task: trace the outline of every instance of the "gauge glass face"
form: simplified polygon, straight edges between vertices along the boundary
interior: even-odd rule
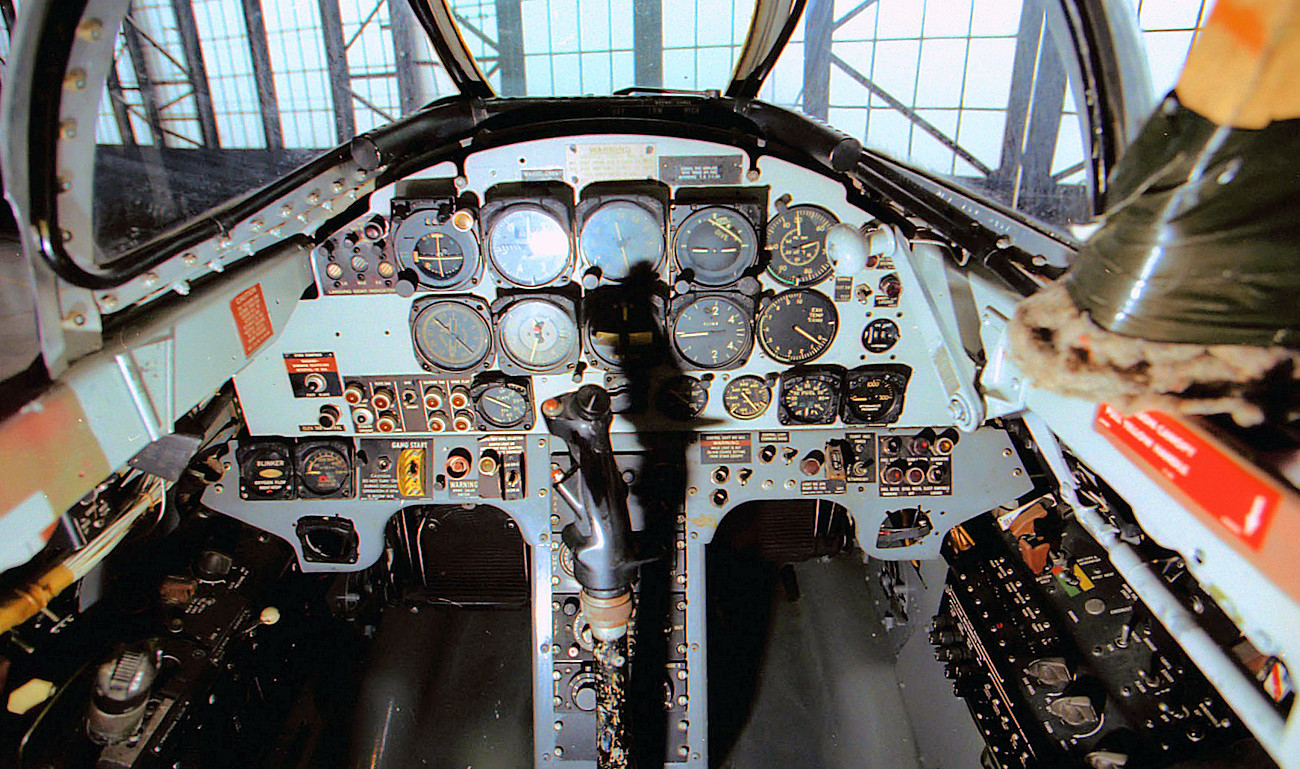
[[[345,455],[336,448],[323,446],[309,449],[301,459],[299,473],[301,483],[311,492],[318,495],[335,494],[347,484],[351,471],[350,463]]]
[[[411,259],[421,277],[421,281],[436,286],[453,284],[458,281],[466,266],[466,257],[465,250],[457,239],[444,232],[434,231],[424,235],[417,240],[412,251]]]
[[[748,352],[752,345],[752,334],[748,314],[734,301],[726,297],[704,296],[694,300],[680,312],[673,324],[672,341],[679,354],[690,365],[704,369],[713,369],[727,366],[735,362]]]
[[[488,387],[481,392],[476,403],[478,412],[485,422],[499,428],[509,428],[517,426],[525,420],[528,414],[529,406],[527,395],[521,388],[507,384],[496,384]]]
[[[678,265],[684,270],[689,269],[694,273],[695,281],[703,285],[720,286],[735,282],[753,262],[758,249],[758,233],[748,219],[733,209],[722,207],[710,207],[695,212],[682,222],[676,233],[674,251]]]
[[[413,336],[416,349],[427,361],[440,368],[452,371],[464,371],[475,367],[487,358],[491,350],[491,328],[487,320],[475,309],[459,301],[443,300],[428,305],[419,312],[413,322]]]
[[[813,374],[804,376],[793,377],[782,384],[781,402],[786,414],[795,421],[805,424],[828,424],[833,422],[836,416],[838,403],[837,382],[834,376],[827,374]]]
[[[868,323],[863,332],[862,339],[863,347],[870,352],[877,353],[882,353],[891,349],[900,337],[900,329],[894,321],[886,318],[878,318]]]
[[[811,206],[792,206],[769,222],[767,230],[767,248],[771,256],[767,271],[780,282],[796,286],[812,285],[820,282],[829,276],[833,267],[825,248],[826,237],[831,227],[838,223],[835,217],[822,209]]]
[[[729,415],[738,419],[753,419],[765,413],[771,402],[772,395],[770,387],[763,378],[753,375],[745,375],[730,381],[724,390],[724,407]]]
[[[704,411],[708,401],[708,386],[698,378],[687,376],[678,376],[668,381],[662,386],[657,403],[660,412],[672,419],[680,421],[686,421],[694,418]]]
[[[844,400],[844,416],[846,422],[884,424],[895,421],[901,412],[908,379],[907,375],[892,371],[859,370],[851,372],[848,376]]]
[[[833,303],[825,296],[815,291],[796,289],[781,293],[759,315],[757,333],[762,349],[775,360],[789,364],[807,362],[823,354],[833,343],[838,325],[838,315]]]
[[[650,271],[657,270],[665,251],[663,227],[656,216],[646,208],[628,201],[614,201],[600,206],[584,221],[579,238],[579,245],[583,257],[590,266],[600,269],[602,277],[612,280],[625,280],[637,266],[642,265]]]
[[[498,329],[502,348],[513,361],[521,367],[536,372],[547,371],[571,360],[577,351],[578,331],[575,322],[562,307],[546,299],[532,298],[518,301],[508,306],[498,319]]]
[[[606,297],[590,301],[584,305],[587,315],[585,324],[587,349],[600,365],[614,369],[635,369],[649,364],[661,356],[662,340],[657,319],[647,303],[624,298]]]
[[[560,221],[551,213],[539,207],[526,205],[509,209],[494,221],[488,239],[489,255],[498,272],[510,282],[526,287],[534,287],[551,283],[560,277],[569,266],[571,246],[567,231]]]

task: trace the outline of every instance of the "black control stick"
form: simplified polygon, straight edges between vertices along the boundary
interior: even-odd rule
[[[574,558],[574,575],[581,586],[581,608],[593,633],[593,652],[597,662],[597,764],[600,769],[626,769],[631,759],[624,716],[626,700],[627,635],[632,606],[631,587],[639,563],[631,549],[632,532],[627,506],[627,489],[616,464],[609,434],[612,413],[609,393],[596,385],[585,385],[576,391],[547,400],[540,407],[550,432],[565,441],[578,470],[580,483],[579,497],[575,500],[562,485],[563,474],[554,478],[555,485],[574,509],[577,520],[564,528],[563,537]]]

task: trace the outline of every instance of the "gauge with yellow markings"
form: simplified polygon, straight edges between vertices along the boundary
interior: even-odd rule
[[[399,225],[394,234],[393,243],[399,261],[404,269],[414,270],[419,283],[424,287],[436,289],[454,288],[472,279],[479,272],[480,254],[478,243],[472,231],[458,229],[449,221],[439,224],[437,211],[415,211]]]
[[[769,222],[767,229],[767,248],[770,258],[767,270],[777,280],[788,285],[797,286],[813,285],[826,279],[831,273],[833,265],[826,251],[826,238],[830,229],[839,222],[832,214],[816,206],[800,205],[789,207]]]
[[[664,383],[659,392],[656,404],[659,411],[670,418],[679,421],[687,421],[693,419],[703,412],[708,402],[708,385],[699,378],[683,375],[672,378]]]
[[[616,281],[625,280],[636,268],[654,272],[658,270],[665,252],[664,228],[659,218],[649,209],[632,201],[620,200],[606,203],[597,208],[583,223],[579,237],[579,250],[589,266],[599,269],[603,278]]]
[[[503,429],[510,429],[522,427],[531,427],[531,404],[527,386],[513,381],[499,381],[474,388],[473,397],[476,412],[482,424],[490,428]]]
[[[728,414],[734,418],[747,420],[756,418],[765,413],[771,402],[773,392],[764,378],[754,375],[745,375],[732,380],[726,385],[723,395],[723,403]]]
[[[677,229],[674,240],[674,254],[679,268],[693,272],[695,282],[708,286],[721,286],[737,281],[756,258],[759,240],[757,231],[749,219],[736,210],[721,206],[713,206],[696,211],[686,218]]]
[[[579,332],[572,314],[556,302],[546,298],[531,297],[516,301],[506,306],[497,316],[498,333],[502,352],[517,367],[531,373],[542,373],[561,369],[576,360],[579,343]]]
[[[749,314],[735,299],[721,295],[703,295],[692,300],[673,317],[670,332],[674,348],[688,367],[703,369],[721,369],[743,361],[752,348],[753,339]]]
[[[298,457],[298,474],[301,485],[310,493],[317,496],[328,496],[341,491],[349,484],[352,471],[351,463],[342,450],[331,445],[320,445],[309,448]]]
[[[832,301],[817,291],[806,289],[792,289],[776,296],[760,313],[757,324],[757,338],[764,352],[778,362],[789,364],[803,363],[814,359],[826,352],[834,341],[838,325],[838,314]]]
[[[432,301],[417,301],[412,308],[412,336],[416,355],[425,367],[451,372],[462,372],[475,369],[486,362],[492,351],[492,328],[485,315],[486,308],[474,296],[454,299],[439,299]]]

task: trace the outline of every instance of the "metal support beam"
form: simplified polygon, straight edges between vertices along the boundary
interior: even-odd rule
[[[210,89],[196,22],[190,0],[172,0],[179,36],[182,44],[186,62],[186,70],[193,92],[203,145],[209,148],[218,148],[220,144]]]
[[[284,145],[279,110],[266,30],[260,0],[242,0],[243,9],[251,62],[262,120],[267,149],[281,149]]]
[[[349,69],[338,0],[318,0],[322,23],[322,35],[324,43],[334,109],[337,141],[344,144],[355,136],[355,118]]]
[[[809,0],[805,10],[804,55],[804,66],[802,96],[802,109],[807,114],[823,121],[828,119],[831,52],[831,35],[833,31],[833,0]]]
[[[122,26],[122,31],[135,76],[154,146],[161,147],[165,146],[165,132],[162,125],[156,90],[147,66],[141,36],[128,14]]]
[[[501,95],[509,97],[521,97],[526,95],[526,76],[524,66],[524,59],[521,3],[517,0],[496,0],[495,4],[497,21],[499,66],[501,82]]]
[[[419,24],[408,3],[397,0],[388,3],[391,23],[391,31],[394,48],[394,57],[401,115],[406,115],[415,111],[429,99],[422,91],[416,54],[421,48],[418,37]]]
[[[1041,2],[1033,0],[1025,4],[1018,33],[1000,164],[994,180],[1013,208],[1023,209],[1022,201],[1050,198],[1056,186],[1051,174],[1067,81]]]
[[[642,0],[633,4],[634,10],[634,85],[653,88],[662,87],[662,0]]]
[[[106,83],[110,104],[123,146],[130,147],[138,146],[126,101],[116,69],[115,61],[109,68]]]

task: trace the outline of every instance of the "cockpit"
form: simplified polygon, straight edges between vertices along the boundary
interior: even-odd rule
[[[1198,385],[1123,403],[1092,380],[1094,360],[1075,350],[1053,364],[1072,387],[1049,387],[1034,358],[1066,333],[1020,303],[1064,285],[1115,201],[1116,165],[1152,115],[1174,114],[1153,96],[1140,27],[1162,13],[1187,17],[1148,45],[1188,47],[1211,12],[1088,0],[985,2],[418,0],[177,0],[173,3],[27,0],[6,9],[2,165],[13,234],[4,261],[5,391],[0,400],[0,588],[0,752],[11,767],[917,767],[1300,767],[1300,726],[1288,663],[1300,664],[1295,474],[1275,352],[1261,386]]]

